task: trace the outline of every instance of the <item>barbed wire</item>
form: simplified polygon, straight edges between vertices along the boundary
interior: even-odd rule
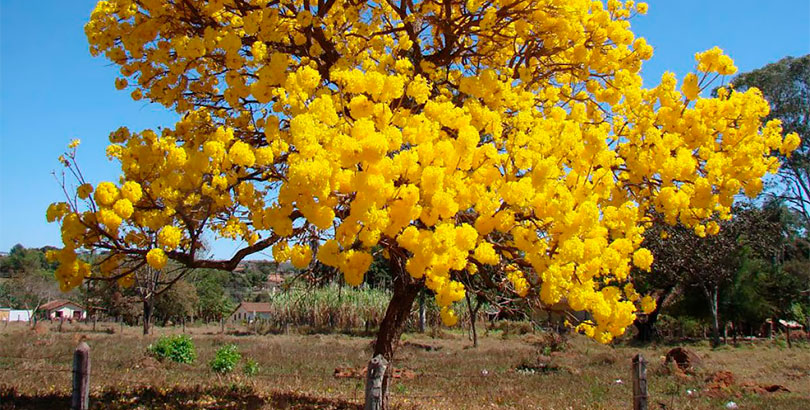
[[[413,376],[391,377],[394,379],[413,379],[423,377],[450,378],[482,378],[493,377],[497,374],[510,374],[513,372],[506,372],[484,371],[487,373],[465,374],[437,373],[421,372],[416,372],[409,369],[401,368],[394,369],[411,372]],[[0,355],[0,359],[31,360],[31,361],[42,360],[65,359],[65,355],[58,355],[39,357],[30,357],[18,356]],[[273,372],[257,374],[250,377],[258,377],[267,378],[293,376],[301,376],[301,373],[293,372]],[[186,373],[190,372],[207,374],[216,376],[218,373],[203,369],[182,369]],[[349,376],[333,377],[337,379],[361,379],[365,377],[364,374],[359,377],[353,375]],[[92,363],[96,364],[100,363],[107,364],[111,364],[115,362],[100,360],[96,358],[91,358]],[[0,367],[0,370],[15,370],[12,369]],[[36,371],[38,369],[23,369]],[[139,370],[147,368],[133,368]],[[126,369],[127,373],[131,369]],[[120,365],[121,363],[114,363]]]
[[[34,361],[37,360],[48,360],[61,359],[65,359],[68,354],[60,354],[51,356],[37,357],[24,356],[20,356],[0,355],[0,359],[7,359],[26,360],[30,360]],[[70,354],[72,361],[72,351]]]
[[[453,393],[433,394],[413,394],[393,392],[389,391],[388,396],[399,399],[439,399],[457,395]],[[130,378],[121,377],[121,372],[91,371],[91,376],[101,376],[105,377],[105,385],[100,386],[102,390],[117,382],[131,381]],[[0,372],[25,373],[73,373],[73,369],[60,369],[56,368],[40,369],[24,369],[0,368]],[[361,402],[365,399],[356,395],[351,396],[345,395],[337,395],[327,392],[325,396],[313,396],[313,398],[324,399],[337,399],[347,401],[357,401]],[[270,378],[266,375],[254,375],[249,378]],[[289,375],[296,375],[292,373],[279,373],[278,376]],[[139,387],[154,387],[152,386],[144,385]],[[209,373],[204,371],[201,372]]]

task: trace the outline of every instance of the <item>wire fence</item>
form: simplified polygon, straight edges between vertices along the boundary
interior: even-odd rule
[[[23,368],[4,366],[3,361],[13,360],[30,362],[51,361],[65,358],[64,354],[58,355],[36,357],[26,356],[0,355],[0,373],[12,373],[22,375],[27,375],[39,373],[46,374],[60,373],[69,374],[74,373],[74,369],[68,366],[62,367],[27,367]],[[90,373],[92,378],[102,377],[103,381],[102,386],[113,386],[120,383],[133,381],[133,377],[121,377],[134,372],[110,371],[99,369],[98,360],[93,358],[93,368]],[[495,372],[489,372],[474,374],[433,373],[422,372],[418,373],[409,371],[409,375],[405,377],[393,378],[395,380],[407,380],[425,377],[438,378],[455,378],[466,379],[499,377]],[[445,398],[449,396],[465,396],[464,391],[452,391],[439,394],[415,394],[389,391],[389,396],[395,399],[421,400]],[[292,378],[304,376],[301,372],[263,372],[245,377],[245,380],[271,380],[276,381],[281,378]],[[190,373],[208,377],[219,382],[224,382],[221,386],[231,386],[229,375],[224,375],[208,370],[196,368],[183,368],[182,372],[186,375]],[[319,398],[355,402],[364,400],[358,394],[350,395],[321,392],[324,396]],[[359,374],[355,376],[333,377],[337,380],[365,380],[365,374]]]
[[[495,374],[491,372],[487,372],[487,374],[461,374],[439,373],[416,373],[406,376],[392,377],[393,380],[409,380],[421,378],[468,379],[496,378],[503,375]],[[60,368],[34,368],[28,367],[20,369],[12,367],[4,367],[0,361],[0,372],[21,373],[72,373],[73,369],[68,367]],[[275,380],[282,378],[300,377],[306,375],[298,372],[264,372],[243,377],[246,379],[254,379]],[[184,368],[182,372],[187,375],[193,373],[198,375],[209,376],[214,379],[221,380],[227,380],[229,374],[220,374],[209,370]],[[106,384],[114,384],[115,378],[119,377],[123,374],[131,374],[132,372],[123,373],[119,371],[107,371],[94,369],[91,373],[95,376],[104,376]],[[364,380],[366,375],[362,374],[361,376],[347,376],[333,377],[337,380]],[[29,358],[5,356],[0,356],[0,359],[41,360],[47,360],[47,358]]]
[[[474,379],[498,377],[504,374],[510,374],[515,373],[509,371],[501,372],[486,370],[476,373],[469,374],[417,372],[407,369],[394,368],[394,379],[412,379],[424,377],[447,378],[457,378]],[[42,361],[65,360],[66,356],[62,354],[57,355],[36,357],[26,356],[0,355],[0,371],[8,371],[15,372],[24,371],[28,372],[49,371],[59,371],[72,372],[72,368],[56,369],[26,368],[22,370],[3,366],[3,359],[21,360],[28,361]],[[302,373],[296,372],[263,372],[249,376],[253,378],[272,378],[296,376],[302,376]],[[192,373],[207,375],[214,377],[222,377],[224,374],[219,374],[213,371],[197,368],[182,368],[183,374]],[[357,373],[353,375],[334,377],[336,379],[358,379],[361,374]],[[395,372],[402,370],[408,373],[404,375],[399,375]],[[92,363],[96,364],[100,362],[98,359],[94,358]],[[107,364],[121,365],[120,362],[113,363],[108,361]],[[103,372],[94,368],[93,373]],[[120,372],[106,372],[110,374],[120,374]],[[366,374],[362,373],[363,379]],[[71,356],[66,358],[72,360]]]
[[[104,367],[121,366],[120,362],[92,360],[93,366],[91,372],[90,361],[82,366],[79,357],[83,345],[86,357],[90,356],[89,349],[85,343],[81,343],[74,353],[72,366],[56,366],[52,362],[68,359],[64,353],[47,356],[0,355],[0,373],[12,373],[18,375],[47,374],[72,374],[73,399],[77,396],[77,386],[83,383],[86,387],[83,394],[89,398],[90,380],[103,382],[94,385],[94,391],[108,391],[122,385],[150,389],[158,386],[144,385],[139,379],[146,368],[127,368],[124,372],[108,370]],[[251,375],[238,376],[224,375],[213,371],[200,368],[183,367],[181,371],[187,380],[191,380],[188,376],[192,374],[217,382],[203,387],[210,389],[233,387],[235,381],[246,382],[252,380],[273,380],[307,377],[312,375],[289,371],[263,372]],[[417,372],[390,367],[391,380],[408,380],[422,378],[465,379],[483,379],[514,378],[520,374],[519,370],[482,371],[474,373]],[[365,391],[361,391],[362,382],[366,377],[365,368],[355,369],[348,368],[348,374],[338,375],[339,367],[332,376],[336,379],[359,380],[351,395],[345,392],[321,391],[314,392],[318,397],[307,396],[314,400],[340,400],[351,403],[363,403]],[[647,390],[646,362],[640,354],[633,358],[632,384],[634,408],[646,408]],[[392,400],[433,400],[456,396],[465,398],[469,394],[463,389],[444,391],[440,394],[418,394],[399,391],[389,388],[388,395]],[[248,393],[260,396],[268,392],[253,390],[255,386],[245,382],[244,387],[252,388]],[[48,367],[38,367],[42,361],[49,363]],[[121,395],[126,396],[128,391],[115,391]],[[289,392],[275,392],[275,394],[289,394]],[[163,389],[163,394],[172,392]],[[81,378],[82,382],[77,382],[77,378]]]

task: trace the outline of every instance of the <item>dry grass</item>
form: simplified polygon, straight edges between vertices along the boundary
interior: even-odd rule
[[[576,336],[566,350],[542,357],[542,335],[503,336],[496,331],[481,339],[476,350],[462,333],[442,332],[440,338],[408,333],[394,365],[417,373],[414,379],[394,380],[391,392],[396,408],[479,408],[606,409],[629,408],[631,400],[630,358],[640,352],[651,362],[648,368],[651,409],[719,409],[732,399],[742,408],[810,409],[810,347],[802,343],[789,350],[771,342],[712,350],[705,345],[690,346],[703,360],[703,367],[691,376],[673,373],[661,363],[669,346],[637,348],[629,346],[606,347]],[[197,345],[198,359],[192,366],[161,363],[146,355],[146,346],[158,336],[141,337],[139,328],[120,328],[116,325],[100,324],[96,333],[83,325],[65,325],[65,332],[48,331],[32,332],[28,327],[13,324],[0,330],[0,408],[62,408],[69,400],[71,353],[80,340],[86,340],[93,350],[91,383],[94,407],[124,409],[146,408],[357,408],[362,401],[363,380],[333,377],[335,367],[361,368],[370,356],[370,338],[341,335],[264,335],[234,336],[218,334],[219,327],[195,327],[186,329]],[[256,359],[261,367],[258,377],[249,378],[238,374],[222,377],[209,372],[207,365],[218,345],[236,343],[244,356]],[[732,371],[736,383],[728,388],[706,393],[705,377],[718,370]],[[752,394],[741,387],[745,382],[784,385],[790,393]],[[156,328],[156,334],[179,333],[179,328]],[[112,327],[114,335],[100,331]],[[439,348],[426,350],[422,344]],[[688,388],[697,392],[688,396]]]

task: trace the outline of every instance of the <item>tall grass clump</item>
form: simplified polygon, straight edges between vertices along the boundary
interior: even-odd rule
[[[314,330],[340,330],[351,331],[360,329],[373,330],[382,320],[391,297],[391,291],[368,287],[351,287],[332,284],[323,287],[315,288],[294,288],[271,295],[269,302],[270,306],[269,319],[261,321],[275,329],[279,329],[286,325],[298,327],[308,327]],[[431,294],[425,294],[427,326],[438,326],[440,322],[440,312]],[[418,319],[418,301],[414,307],[407,325],[409,330],[415,330]],[[458,314],[461,322],[468,320],[468,314],[462,309]]]
[[[377,323],[382,320],[390,297],[390,292],[371,288],[357,288],[341,287],[337,285],[330,285],[324,287],[312,289],[295,288],[272,295],[270,301],[270,321],[275,325],[309,326],[317,329],[326,328],[354,329],[366,326],[366,322]]]

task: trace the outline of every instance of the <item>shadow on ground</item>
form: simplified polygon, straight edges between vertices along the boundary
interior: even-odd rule
[[[151,387],[137,387],[127,391],[107,390],[91,396],[90,409],[130,410],[130,409],[311,409],[360,409],[360,405],[342,400],[309,396],[304,394],[288,392],[274,392],[269,395],[259,394],[249,387],[199,387],[178,387],[164,390]],[[33,396],[19,395],[13,387],[0,386],[0,409],[38,409],[70,408],[70,396],[56,393]]]

